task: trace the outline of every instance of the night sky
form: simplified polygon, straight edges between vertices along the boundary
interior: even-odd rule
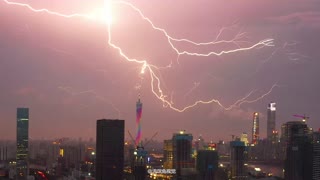
[[[144,0],[128,1],[137,7],[159,27],[163,28],[172,36],[178,38],[186,38],[199,42],[205,42],[215,40],[221,28],[227,27],[218,39],[231,40],[238,32],[246,32],[239,45],[245,47],[268,38],[274,38],[274,47],[265,47],[219,56],[199,57],[183,55],[179,56],[172,50],[165,36],[161,32],[156,31],[131,8],[120,4],[112,6],[112,42],[120,47],[130,58],[146,59],[148,63],[160,67],[165,67],[171,64],[171,68],[162,68],[155,70],[161,79],[161,87],[168,100],[172,100],[176,108],[182,108],[199,100],[218,99],[224,106],[229,106],[252,91],[256,90],[248,100],[255,99],[269,91],[274,84],[278,84],[269,95],[254,103],[245,103],[228,111],[224,110],[215,103],[198,105],[181,113],[170,109],[152,94],[150,84],[150,73],[147,69],[145,74],[141,74],[141,64],[126,61],[116,50],[108,45],[108,31],[105,23],[82,18],[65,18],[44,13],[35,13],[26,8],[7,4],[0,0],[0,139],[16,139],[16,107],[30,107],[30,139],[69,137],[95,138],[96,119],[105,118],[118,118],[126,120],[126,129],[135,135],[135,105],[140,93],[143,104],[142,127],[142,138],[150,137],[158,131],[158,135],[155,139],[161,140],[171,138],[173,132],[183,129],[197,137],[201,134],[207,140],[231,139],[232,134],[239,135],[246,131],[251,138],[252,118],[253,112],[260,112],[260,130],[262,139],[266,134],[266,120],[267,104],[272,101],[277,102],[276,128],[280,131],[281,124],[288,121],[297,120],[292,114],[307,114],[310,118],[308,124],[316,130],[320,127],[319,99],[320,87],[319,79],[320,57],[320,0],[292,0],[272,1],[268,0],[258,1],[254,0],[236,1],[214,0]],[[27,3],[38,9],[45,8],[66,14],[79,13],[89,13],[103,8],[103,1],[75,0],[56,1],[16,0],[20,2]],[[237,44],[195,47],[185,43],[176,43],[177,47],[187,50],[205,53],[214,50],[219,51],[237,48]]]

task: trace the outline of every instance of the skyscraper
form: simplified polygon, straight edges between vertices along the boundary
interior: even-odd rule
[[[285,167],[285,171],[284,175],[286,180],[301,180],[312,179],[312,157],[313,159],[312,137],[310,136],[309,129],[305,123],[300,121],[286,122],[286,140],[287,138],[286,145],[287,143],[286,150]]]
[[[97,125],[96,148],[96,180],[120,180],[123,178],[124,160],[124,124],[125,124],[124,120],[110,120],[102,119],[97,121]]]
[[[318,131],[313,133],[313,156],[312,161],[313,159],[313,165],[312,180],[316,180],[320,179],[320,131]]]
[[[135,142],[136,146],[142,145],[140,144],[141,142],[141,126],[142,110],[142,104],[140,100],[140,98],[139,98],[136,104],[136,119],[137,129],[137,133]]]
[[[28,157],[29,137],[29,132],[28,134],[29,126],[29,109],[27,108],[17,108],[17,146],[16,159],[17,163],[16,167],[17,173],[17,179],[27,179],[28,173]]]
[[[241,180],[247,178],[244,165],[245,157],[244,153],[245,151],[245,146],[244,142],[240,141],[231,141],[230,143],[231,153],[231,157],[230,155],[231,161],[230,163],[231,167],[231,179]]]
[[[217,171],[218,167],[218,154],[216,150],[199,150],[197,156],[197,162],[196,160],[197,165],[196,167],[199,172],[199,177],[200,175],[201,180],[214,180],[215,172]]]
[[[181,176],[183,173],[183,171],[188,169],[189,168],[193,168],[194,166],[192,159],[192,142],[193,138],[192,134],[185,133],[185,131],[181,131],[178,133],[174,134],[172,139],[173,145],[173,169],[176,169],[178,178],[181,178]]]
[[[173,141],[171,140],[164,140],[164,168],[167,169],[173,169]]]
[[[274,133],[276,126],[275,128],[276,124],[276,103],[272,102],[268,104],[267,113],[267,139],[270,141],[274,141],[273,138],[273,131]]]
[[[259,136],[259,114],[260,113],[256,112],[254,113],[253,114],[253,121],[252,136],[252,144],[256,144],[254,145],[258,144],[260,134]]]

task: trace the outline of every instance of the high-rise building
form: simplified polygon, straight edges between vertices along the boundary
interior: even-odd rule
[[[178,179],[182,177],[180,176],[192,168],[194,168],[194,163],[192,159],[192,142],[193,138],[192,134],[189,134],[184,131],[180,131],[179,133],[175,133],[172,138],[173,144],[173,169],[176,169]]]
[[[258,112],[254,112],[253,115],[253,121],[252,136],[252,144],[256,145],[257,143],[258,145],[259,137],[260,137],[259,132],[259,114]]]
[[[167,169],[173,169],[173,141],[171,140],[164,140],[164,168]]]
[[[312,141],[312,137],[310,136],[309,129],[305,123],[300,121],[293,121],[291,122],[287,122],[285,126],[286,126],[286,145],[287,143],[286,150],[285,167],[285,171],[284,175],[286,180],[301,180],[312,179],[312,158],[313,154]]]
[[[243,132],[240,136],[240,141],[244,142],[246,147],[247,146],[249,145],[248,134],[245,132]]]
[[[231,168],[231,179],[242,180],[246,179],[247,178],[244,165],[245,161],[245,153],[244,155],[245,150],[245,146],[244,142],[236,140],[237,141],[232,141],[230,142],[231,154],[230,160],[231,160],[230,164]]]
[[[124,128],[125,120],[112,120],[102,119],[97,121],[96,148],[96,180],[119,180],[123,179],[124,159]]]
[[[136,117],[137,129],[137,133],[135,142],[136,146],[140,146],[141,144],[141,132],[142,134],[141,128],[141,124],[142,112],[142,108],[143,104],[141,103],[140,99],[140,97],[136,103]]]
[[[218,169],[218,154],[216,150],[199,150],[197,155],[197,159],[196,163],[197,165],[196,167],[199,173],[200,179],[203,180],[214,180],[215,174],[215,173]]]
[[[267,111],[267,138],[269,141],[273,141],[272,136],[273,138],[273,131],[275,131],[276,125],[276,103],[272,102],[268,104]]]
[[[17,175],[17,179],[27,179],[28,173],[29,172],[28,167],[28,157],[29,137],[29,109],[27,108],[17,108],[17,146],[16,159],[17,163],[16,165]]]
[[[312,162],[313,169],[312,176],[312,180],[316,180],[320,179],[320,131],[318,131],[313,133],[313,159],[312,157],[313,164]]]

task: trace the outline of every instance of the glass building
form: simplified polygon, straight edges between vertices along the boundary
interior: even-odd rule
[[[27,108],[17,108],[17,146],[16,159],[17,163],[16,165],[17,175],[17,179],[27,179],[28,173],[28,159],[29,133],[28,134],[29,126],[29,109]]]
[[[119,180],[123,179],[124,161],[124,124],[125,124],[124,120],[111,120],[103,119],[101,120],[97,120],[96,153],[96,180]]]

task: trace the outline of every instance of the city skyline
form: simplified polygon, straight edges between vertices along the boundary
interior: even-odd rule
[[[144,105],[142,125],[143,129],[142,139],[150,137],[157,131],[161,132],[155,139],[161,140],[170,138],[171,133],[184,129],[198,137],[199,133],[207,140],[230,140],[230,131],[238,135],[246,131],[251,138],[253,112],[259,112],[260,139],[266,138],[267,120],[266,105],[271,102],[277,102],[276,130],[280,131],[281,124],[297,119],[291,115],[298,114],[307,114],[310,118],[307,124],[315,129],[320,128],[317,97],[320,87],[314,80],[318,74],[319,54],[317,50],[319,38],[316,33],[320,28],[317,24],[320,20],[316,7],[320,2],[312,1],[289,3],[256,2],[250,0],[242,3],[236,2],[229,3],[200,1],[198,4],[191,1],[186,2],[183,9],[177,8],[178,3],[155,1],[151,3],[146,1],[132,2],[159,27],[163,27],[176,37],[186,37],[199,41],[211,40],[215,38],[221,27],[231,27],[236,19],[237,25],[226,31],[221,38],[229,39],[243,29],[250,38],[249,44],[268,38],[275,38],[275,46],[218,57],[214,56],[201,58],[196,57],[180,56],[178,60],[163,38],[156,33],[129,8],[116,9],[114,23],[114,41],[121,45],[132,57],[147,58],[158,66],[165,66],[173,62],[171,69],[160,70],[165,83],[165,92],[169,100],[172,99],[177,107],[182,107],[199,99],[218,98],[226,107],[256,88],[255,98],[271,89],[273,84],[278,84],[270,94],[257,102],[240,106],[228,111],[223,110],[216,104],[199,105],[182,113],[177,112],[163,105],[150,91],[150,79],[148,75],[141,75],[139,65],[123,61],[116,51],[106,45],[106,30],[103,24],[99,24],[79,18],[67,19],[43,13],[34,13],[25,8],[6,5],[4,1],[0,1],[0,10],[5,15],[1,19],[0,37],[1,41],[0,72],[2,87],[0,107],[1,121],[7,128],[0,128],[0,136],[6,139],[15,139],[15,111],[17,107],[29,107],[32,120],[29,131],[30,139],[65,137],[95,137],[95,119],[114,118],[126,119],[126,131],[136,132],[135,119],[135,108],[136,98],[140,91]],[[59,12],[86,12],[98,6],[100,2],[93,3],[69,1],[55,3],[50,7]],[[35,8],[49,8],[47,0],[43,2],[29,1]],[[234,7],[238,7],[229,12],[222,10]],[[185,44],[181,46],[187,49],[191,48]]]

